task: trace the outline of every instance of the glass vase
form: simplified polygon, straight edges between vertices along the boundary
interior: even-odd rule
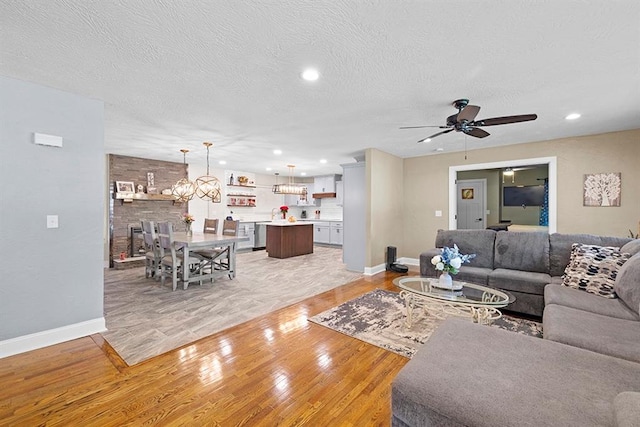
[[[191,237],[193,234],[192,230],[191,223],[187,223],[186,226],[186,232],[187,236]]]

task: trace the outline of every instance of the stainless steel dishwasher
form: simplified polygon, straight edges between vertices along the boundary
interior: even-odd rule
[[[254,249],[262,249],[266,248],[266,227],[267,225],[263,223],[256,223],[255,226],[255,242]]]

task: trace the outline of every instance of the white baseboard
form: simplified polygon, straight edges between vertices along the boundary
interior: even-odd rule
[[[373,267],[365,267],[363,275],[371,276],[377,274],[386,270],[386,264],[380,264]],[[397,260],[398,263],[402,264],[415,266],[419,266],[419,259],[403,257]]]
[[[66,326],[9,339],[0,342],[0,358],[2,358],[41,348],[101,332],[106,331],[106,325],[104,317],[95,319]]]
[[[381,272],[384,272],[386,268],[386,264],[379,264],[379,265],[372,267],[365,267],[364,271],[364,275],[371,276]]]

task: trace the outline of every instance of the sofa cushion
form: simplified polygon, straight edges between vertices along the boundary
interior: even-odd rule
[[[488,282],[489,286],[510,291],[516,291],[539,295],[543,295],[545,286],[551,281],[551,276],[546,273],[542,273],[514,270],[501,268],[497,268],[490,273]]]
[[[562,276],[570,258],[572,245],[574,243],[578,243],[602,246],[622,246],[633,239],[628,238],[601,236],[586,234],[570,234],[554,233],[549,236],[550,250],[550,274],[553,276]]]
[[[558,426],[562,425],[585,426],[614,425],[613,401],[616,395],[624,391],[638,389],[639,364],[544,340],[474,323],[462,319],[448,318],[432,335],[394,379],[391,392],[393,417],[399,425],[421,426],[432,425],[503,426]]]
[[[623,302],[619,298],[613,299],[602,298],[590,293],[585,292],[557,284],[548,284],[544,290],[544,300],[546,305],[553,304],[564,306],[612,317],[629,320],[640,320],[640,316],[632,310]]]
[[[620,249],[620,251],[624,253],[628,253],[632,256],[638,253],[640,253],[640,239],[635,239],[623,245]]]
[[[608,355],[640,363],[640,321],[620,319],[553,304],[545,306],[543,317],[543,323],[544,339],[550,340]]]
[[[455,244],[457,245],[461,254],[476,254],[476,257],[471,260],[469,265],[475,267],[494,268],[494,254],[493,249],[496,236],[496,232],[492,230],[438,230],[435,243],[437,248],[451,247]]]
[[[619,298],[636,313],[640,315],[640,252],[627,260],[618,272],[614,285],[614,289]]]
[[[496,234],[494,261],[494,268],[499,268],[544,273],[549,273],[549,235],[544,232],[508,232],[501,231]]]
[[[629,255],[620,253],[619,248],[615,247],[605,247],[594,245],[587,245],[575,243],[572,247],[571,257],[569,263],[566,268],[563,278],[563,285],[595,294],[607,298],[615,298],[614,286],[618,270],[624,263],[628,259]]]
[[[614,398],[614,407],[616,426],[619,427],[636,427],[640,426],[640,392],[635,392],[629,391],[620,393]]]

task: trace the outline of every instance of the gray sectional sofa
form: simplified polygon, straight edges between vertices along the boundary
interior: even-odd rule
[[[571,234],[536,232],[522,232],[483,230],[439,230],[436,237],[435,247],[420,254],[420,276],[435,277],[437,273],[430,261],[433,256],[439,254],[442,247],[452,247],[455,242],[463,254],[477,254],[470,264],[464,264],[454,279],[476,283],[506,290],[513,294],[517,300],[508,307],[510,311],[536,316],[542,316],[544,305],[544,288],[548,283],[562,284],[562,276],[570,258],[572,243],[578,243],[591,245],[620,247],[634,239],[627,238],[598,236],[586,234]]]
[[[614,288],[618,298],[610,299],[558,284],[547,284],[544,289],[543,339],[528,336],[455,318],[447,319],[432,335],[394,380],[392,386],[392,426],[601,426],[640,427],[640,252],[640,241],[635,240],[621,248],[632,255],[617,272]],[[565,262],[556,252],[555,263]]]

